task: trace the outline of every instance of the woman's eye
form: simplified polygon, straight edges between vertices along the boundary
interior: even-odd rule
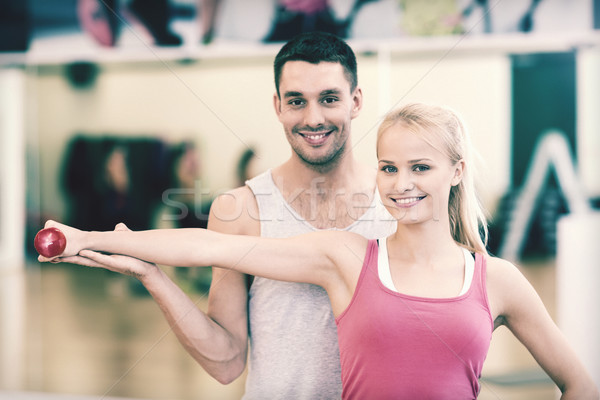
[[[424,172],[430,169],[430,167],[426,165],[415,165],[413,169],[416,172]]]
[[[390,173],[396,172],[396,168],[395,167],[390,165],[385,165],[387,166],[382,167],[382,169],[381,169],[383,172]]]

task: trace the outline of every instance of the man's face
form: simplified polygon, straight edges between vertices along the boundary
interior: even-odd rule
[[[313,64],[302,61],[290,61],[285,64],[282,70],[279,89],[280,97],[275,94],[275,108],[279,119],[283,126],[288,140],[293,150],[300,159],[311,167],[321,169],[333,164],[340,159],[350,144],[348,140],[351,129],[351,120],[357,116],[362,104],[362,93],[358,87],[351,93],[350,83],[345,76],[343,68],[340,63],[324,62]]]

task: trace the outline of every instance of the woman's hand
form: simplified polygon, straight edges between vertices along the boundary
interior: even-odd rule
[[[43,262],[60,262],[61,258],[77,255],[84,247],[84,240],[85,232],[75,228],[50,220],[49,220],[44,224],[44,229],[51,228],[55,228],[61,231],[64,235],[66,239],[66,246],[63,253],[55,257],[48,258],[41,255],[38,257],[38,261]]]
[[[102,268],[125,275],[131,276],[141,280],[149,274],[159,268],[154,264],[150,263],[128,256],[113,254],[107,254],[85,249],[77,251],[78,246],[82,246],[84,232],[53,221],[48,221],[45,227],[55,227],[61,230],[65,235],[67,239],[67,246],[63,254],[57,257],[49,259],[41,256],[38,259],[43,262],[48,261],[54,263],[62,262],[69,263],[95,268]],[[129,231],[129,229],[125,224],[121,223],[115,227],[115,231]]]

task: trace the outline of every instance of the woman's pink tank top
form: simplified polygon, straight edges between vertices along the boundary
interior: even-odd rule
[[[451,298],[424,298],[406,295],[388,289],[380,281],[377,268],[378,245],[376,240],[370,240],[362,269],[353,298],[347,309],[337,319],[343,386],[343,399],[436,399],[475,399],[480,391],[479,377],[489,348],[493,329],[493,323],[486,292],[486,259],[480,254],[476,254],[473,280],[466,294]]]

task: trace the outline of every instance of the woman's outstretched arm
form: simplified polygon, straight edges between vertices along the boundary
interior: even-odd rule
[[[340,272],[337,267],[346,256],[342,254],[352,250],[364,256],[363,246],[366,250],[366,240],[358,235],[346,232],[332,231],[321,231],[284,239],[264,238],[253,236],[229,235],[197,228],[137,231],[119,230],[121,231],[91,232],[83,231],[49,220],[45,227],[56,227],[64,233],[67,239],[67,245],[64,253],[51,261],[58,262],[69,262],[69,257],[75,257],[85,250],[91,250],[108,253],[126,255],[157,264],[184,267],[215,266],[245,273],[283,281],[314,283],[327,288],[330,282],[339,280]],[[40,262],[51,260],[40,256]]]

